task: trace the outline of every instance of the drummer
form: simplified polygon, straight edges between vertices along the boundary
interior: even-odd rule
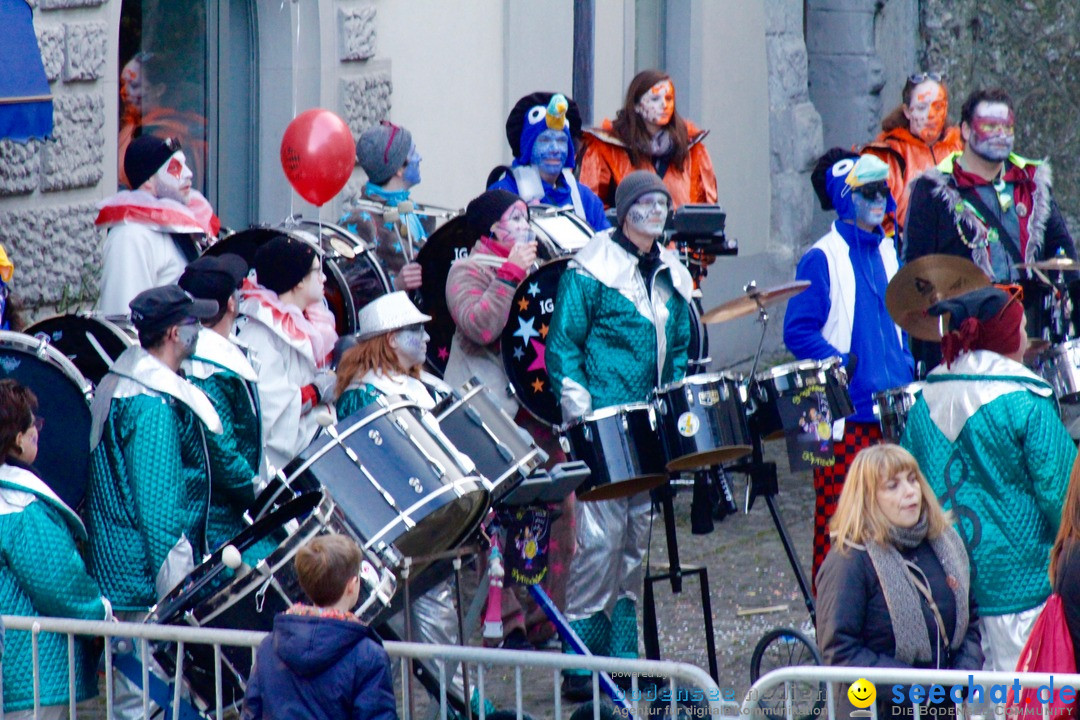
[[[475,198],[467,205],[465,218],[470,230],[478,239],[467,257],[451,265],[446,284],[446,298],[449,311],[456,325],[444,378],[453,387],[460,387],[475,376],[489,387],[505,412],[532,435],[533,439],[548,455],[548,469],[567,459],[551,429],[535,420],[505,389],[509,384],[499,349],[499,339],[508,320],[515,291],[537,259],[537,246],[529,226],[529,208],[520,197],[504,189],[493,189]],[[561,516],[552,523],[549,539],[549,571],[544,587],[557,606],[561,607],[565,593],[566,569],[569,565],[573,542],[573,499],[568,497],[560,506]],[[503,592],[504,646],[525,649],[554,637],[554,629],[539,608],[529,604],[528,617],[523,617],[520,603],[511,592]]]
[[[421,182],[420,167],[421,157],[407,128],[383,121],[361,133],[356,149],[357,158],[368,178],[359,198],[392,209],[410,199],[411,189]],[[434,227],[414,212],[401,215],[399,221],[388,222],[384,214],[357,206],[343,216],[340,223],[371,246],[396,290],[415,290],[421,286],[421,266],[414,261],[415,255]]]
[[[805,253],[796,270],[796,279],[810,281],[810,288],[788,301],[784,327],[784,342],[796,358],[819,360],[840,356],[848,369],[850,394],[856,413],[834,426],[833,439],[834,464],[830,467],[815,467],[813,473],[816,498],[812,573],[814,578],[829,549],[828,522],[836,508],[848,465],[860,449],[881,441],[881,428],[874,414],[874,393],[902,386],[913,381],[913,363],[905,335],[890,317],[885,304],[886,286],[899,267],[894,239],[885,235],[881,225],[887,211],[895,207],[887,185],[888,166],[871,154],[859,156],[835,147],[820,159],[811,177],[823,210],[833,209],[838,214],[829,231]]]
[[[334,317],[324,304],[323,291],[324,279],[320,249],[291,235],[281,234],[269,240],[256,251],[253,264],[257,279],[245,278],[241,291],[240,315],[237,320],[237,337],[250,348],[254,356],[258,379],[257,385],[266,458],[274,470],[281,470],[312,441],[319,429],[319,407],[332,412],[336,379],[328,364],[337,336]]]
[[[507,120],[507,137],[516,139],[511,148],[515,155],[512,165],[502,178],[490,184],[489,189],[504,189],[519,196],[529,205],[540,203],[562,208],[569,207],[597,232],[611,227],[605,215],[603,203],[589,187],[578,182],[573,173],[575,162],[571,120],[567,114],[573,103],[562,94],[534,93],[518,101]]]
[[[660,177],[650,170],[628,173],[615,192],[618,227],[596,236],[572,258],[560,281],[546,347],[546,365],[566,422],[603,408],[648,400],[655,386],[682,379],[688,362],[692,279],[673,252],[659,246],[672,198]],[[636,659],[638,653],[637,598],[642,586],[642,563],[647,544],[650,496],[642,493],[628,498],[576,503],[577,549],[571,563],[566,612],[571,625],[594,654]],[[563,692],[570,700],[591,697],[591,678],[585,670],[564,671]]]
[[[245,348],[239,345],[233,333],[234,323],[238,315],[238,290],[248,271],[248,264],[238,255],[225,253],[219,256],[204,255],[189,265],[177,283],[194,297],[218,302],[219,311],[214,317],[203,320],[193,355],[182,364],[186,377],[207,395],[221,419],[223,433],[207,437],[207,449],[210,463],[211,497],[207,527],[207,545],[211,551],[233,538],[248,526],[242,515],[254,502],[256,490],[264,485],[267,480],[263,457],[261,422],[256,386],[257,376]]]

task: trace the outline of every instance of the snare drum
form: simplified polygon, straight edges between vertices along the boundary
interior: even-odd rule
[[[385,396],[324,431],[284,469],[291,487],[323,487],[329,492],[366,548],[380,555],[388,566],[396,567],[404,556],[424,556],[452,549],[474,531],[489,507],[489,488],[467,458],[463,457],[441,431],[436,420],[412,401],[398,396]]]
[[[1063,404],[1075,404],[1080,402],[1080,340],[1073,340],[1049,348],[1039,355],[1035,363],[1035,371],[1050,384],[1059,403]]]
[[[854,410],[847,387],[847,377],[840,357],[835,357],[824,360],[807,360],[784,364],[755,375],[752,383],[754,396],[757,406],[755,414],[758,431],[769,440],[782,436],[785,430],[796,430],[795,425],[786,429],[781,408],[783,402],[791,402],[793,397],[811,387],[820,387],[824,393],[831,420],[838,420],[853,414]]]
[[[691,470],[713,466],[736,459],[752,451],[751,438],[747,428],[745,408],[738,380],[726,373],[691,375],[680,381],[668,384],[655,391],[657,414],[669,471]]]
[[[898,444],[903,434],[907,416],[916,401],[917,393],[921,391],[925,383],[921,382],[915,382],[908,385],[879,392],[874,394],[875,408],[875,413],[878,417],[882,432],[883,439],[888,442]]]
[[[91,421],[90,407],[91,385],[65,355],[42,339],[19,333],[0,330],[0,378],[11,378],[32,390],[38,399],[37,415],[47,421],[38,438],[38,455],[34,465],[41,478],[69,507],[77,511],[85,494],[90,455],[89,441]]]
[[[574,459],[584,461],[591,471],[591,476],[577,490],[577,498],[582,501],[605,500],[629,496],[657,487],[667,479],[664,458],[664,449],[659,437],[655,409],[651,404],[637,403],[609,407],[595,412],[569,424],[561,430],[567,443],[564,447]]]
[[[472,459],[480,473],[486,477],[491,485],[491,503],[495,504],[515,488],[545,461],[545,455],[525,430],[518,426],[498,404],[489,389],[474,377],[461,388],[438,404],[433,410],[441,429],[457,448]]]
[[[216,551],[152,609],[145,622],[267,632],[273,630],[273,617],[298,602],[307,602],[295,572],[294,559],[298,550],[316,536],[333,533],[346,535],[363,547],[363,543],[332,498],[325,493],[309,493],[294,499],[243,532],[229,543],[242,553],[277,533],[288,523],[301,523],[270,555],[251,568],[244,566],[234,573],[222,563],[223,548]],[[353,611],[365,623],[374,623],[387,612],[397,587],[395,577],[374,552],[364,549],[360,572],[361,581],[360,606]],[[213,648],[207,645],[185,644],[183,675],[200,707],[205,710],[215,709],[215,666]],[[238,706],[242,701],[252,662],[251,648],[221,646],[222,710]],[[168,674],[175,675],[176,645],[161,643],[154,648],[154,656]]]
[[[112,365],[126,349],[137,343],[137,333],[126,316],[107,316],[89,313],[79,313],[51,317],[40,321],[28,327],[26,333],[46,340],[66,356],[95,387],[108,372]]]
[[[581,249],[593,237],[594,232],[589,224],[575,213],[572,208],[559,208],[551,206],[540,205],[530,207],[530,223],[539,244],[553,251],[552,256],[567,255],[572,254]]]

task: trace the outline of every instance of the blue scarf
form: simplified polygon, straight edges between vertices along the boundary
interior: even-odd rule
[[[371,197],[378,198],[391,207],[396,207],[399,203],[410,199],[410,189],[394,190],[386,190],[368,181],[364,188],[364,193]],[[416,212],[402,215],[415,242],[420,243],[427,239],[427,234]],[[391,227],[393,223],[384,223],[387,228]]]

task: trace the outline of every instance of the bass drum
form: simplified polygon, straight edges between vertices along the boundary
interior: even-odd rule
[[[259,226],[240,231],[211,246],[204,254],[215,256],[227,253],[237,254],[252,264],[256,251],[262,244],[279,235],[285,234],[321,248],[323,252],[323,264],[326,280],[324,291],[328,306],[335,316],[338,335],[353,334],[356,330],[356,316],[358,311],[373,299],[390,292],[390,284],[376,257],[357,236],[334,224],[300,221],[296,224],[277,226]]]
[[[570,261],[571,257],[561,257],[545,263],[524,279],[515,292],[506,326],[501,336],[501,350],[504,367],[509,383],[523,407],[541,422],[554,426],[562,423],[561,411],[555,395],[551,390],[545,359],[546,340],[555,306],[559,282]],[[696,308],[692,302],[689,307],[692,322],[687,375],[694,368],[707,363],[707,339]]]
[[[89,442],[91,421],[90,409],[91,385],[65,355],[42,339],[8,331],[0,331],[0,377],[13,379],[33,391],[39,402],[37,413],[46,422],[39,435],[39,450],[35,465],[39,475],[68,506],[77,511],[85,494],[90,456]]]
[[[55,348],[64,354],[86,379],[96,386],[107,373],[112,365],[127,348],[137,343],[137,333],[126,316],[107,316],[87,313],[54,316],[40,321],[26,328],[26,333],[40,339],[46,340]]]

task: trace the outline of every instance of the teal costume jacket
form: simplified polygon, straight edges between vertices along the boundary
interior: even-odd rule
[[[233,341],[209,329],[203,329],[199,335],[194,355],[184,366],[188,380],[202,391],[212,403],[221,421],[223,433],[206,435],[210,469],[211,491],[207,528],[207,546],[212,551],[237,535],[248,526],[243,519],[244,512],[251,507],[256,495],[256,482],[260,486],[265,483],[260,416],[256,387],[257,375],[243,349]]]
[[[98,387],[92,408],[91,459],[84,513],[89,537],[89,569],[116,610],[145,611],[191,571],[206,551],[205,538],[210,489],[204,429],[220,434],[221,422],[204,394],[140,347],[126,349]]]
[[[943,363],[928,375],[927,382],[908,416],[901,445],[911,451],[944,508],[952,511],[971,559],[972,587],[982,616],[1018,613],[1040,605],[1049,595],[1048,565],[1076,448],[1058,415],[1056,401],[1049,385],[1021,364],[989,351],[980,350],[961,355],[949,369]]]
[[[107,620],[111,613],[108,601],[102,597],[97,583],[88,574],[76,544],[86,539],[86,533],[77,515],[30,470],[11,464],[0,464],[0,614],[31,616],[53,616],[98,621]],[[5,713],[33,708],[33,658],[30,632],[8,631],[3,658],[3,696]],[[66,635],[43,633],[38,637],[41,686],[40,705],[65,705],[68,701],[68,651]],[[76,700],[80,701],[97,695],[97,654],[89,638],[76,637],[74,654]]]
[[[650,289],[638,268],[638,260],[612,239],[613,230],[599,233],[574,256],[560,281],[546,346],[546,362],[552,390],[559,399],[565,421],[606,407],[648,400],[653,388],[681,379],[686,371],[690,333],[689,304],[693,287],[691,277],[672,251],[660,250],[661,263]]]

